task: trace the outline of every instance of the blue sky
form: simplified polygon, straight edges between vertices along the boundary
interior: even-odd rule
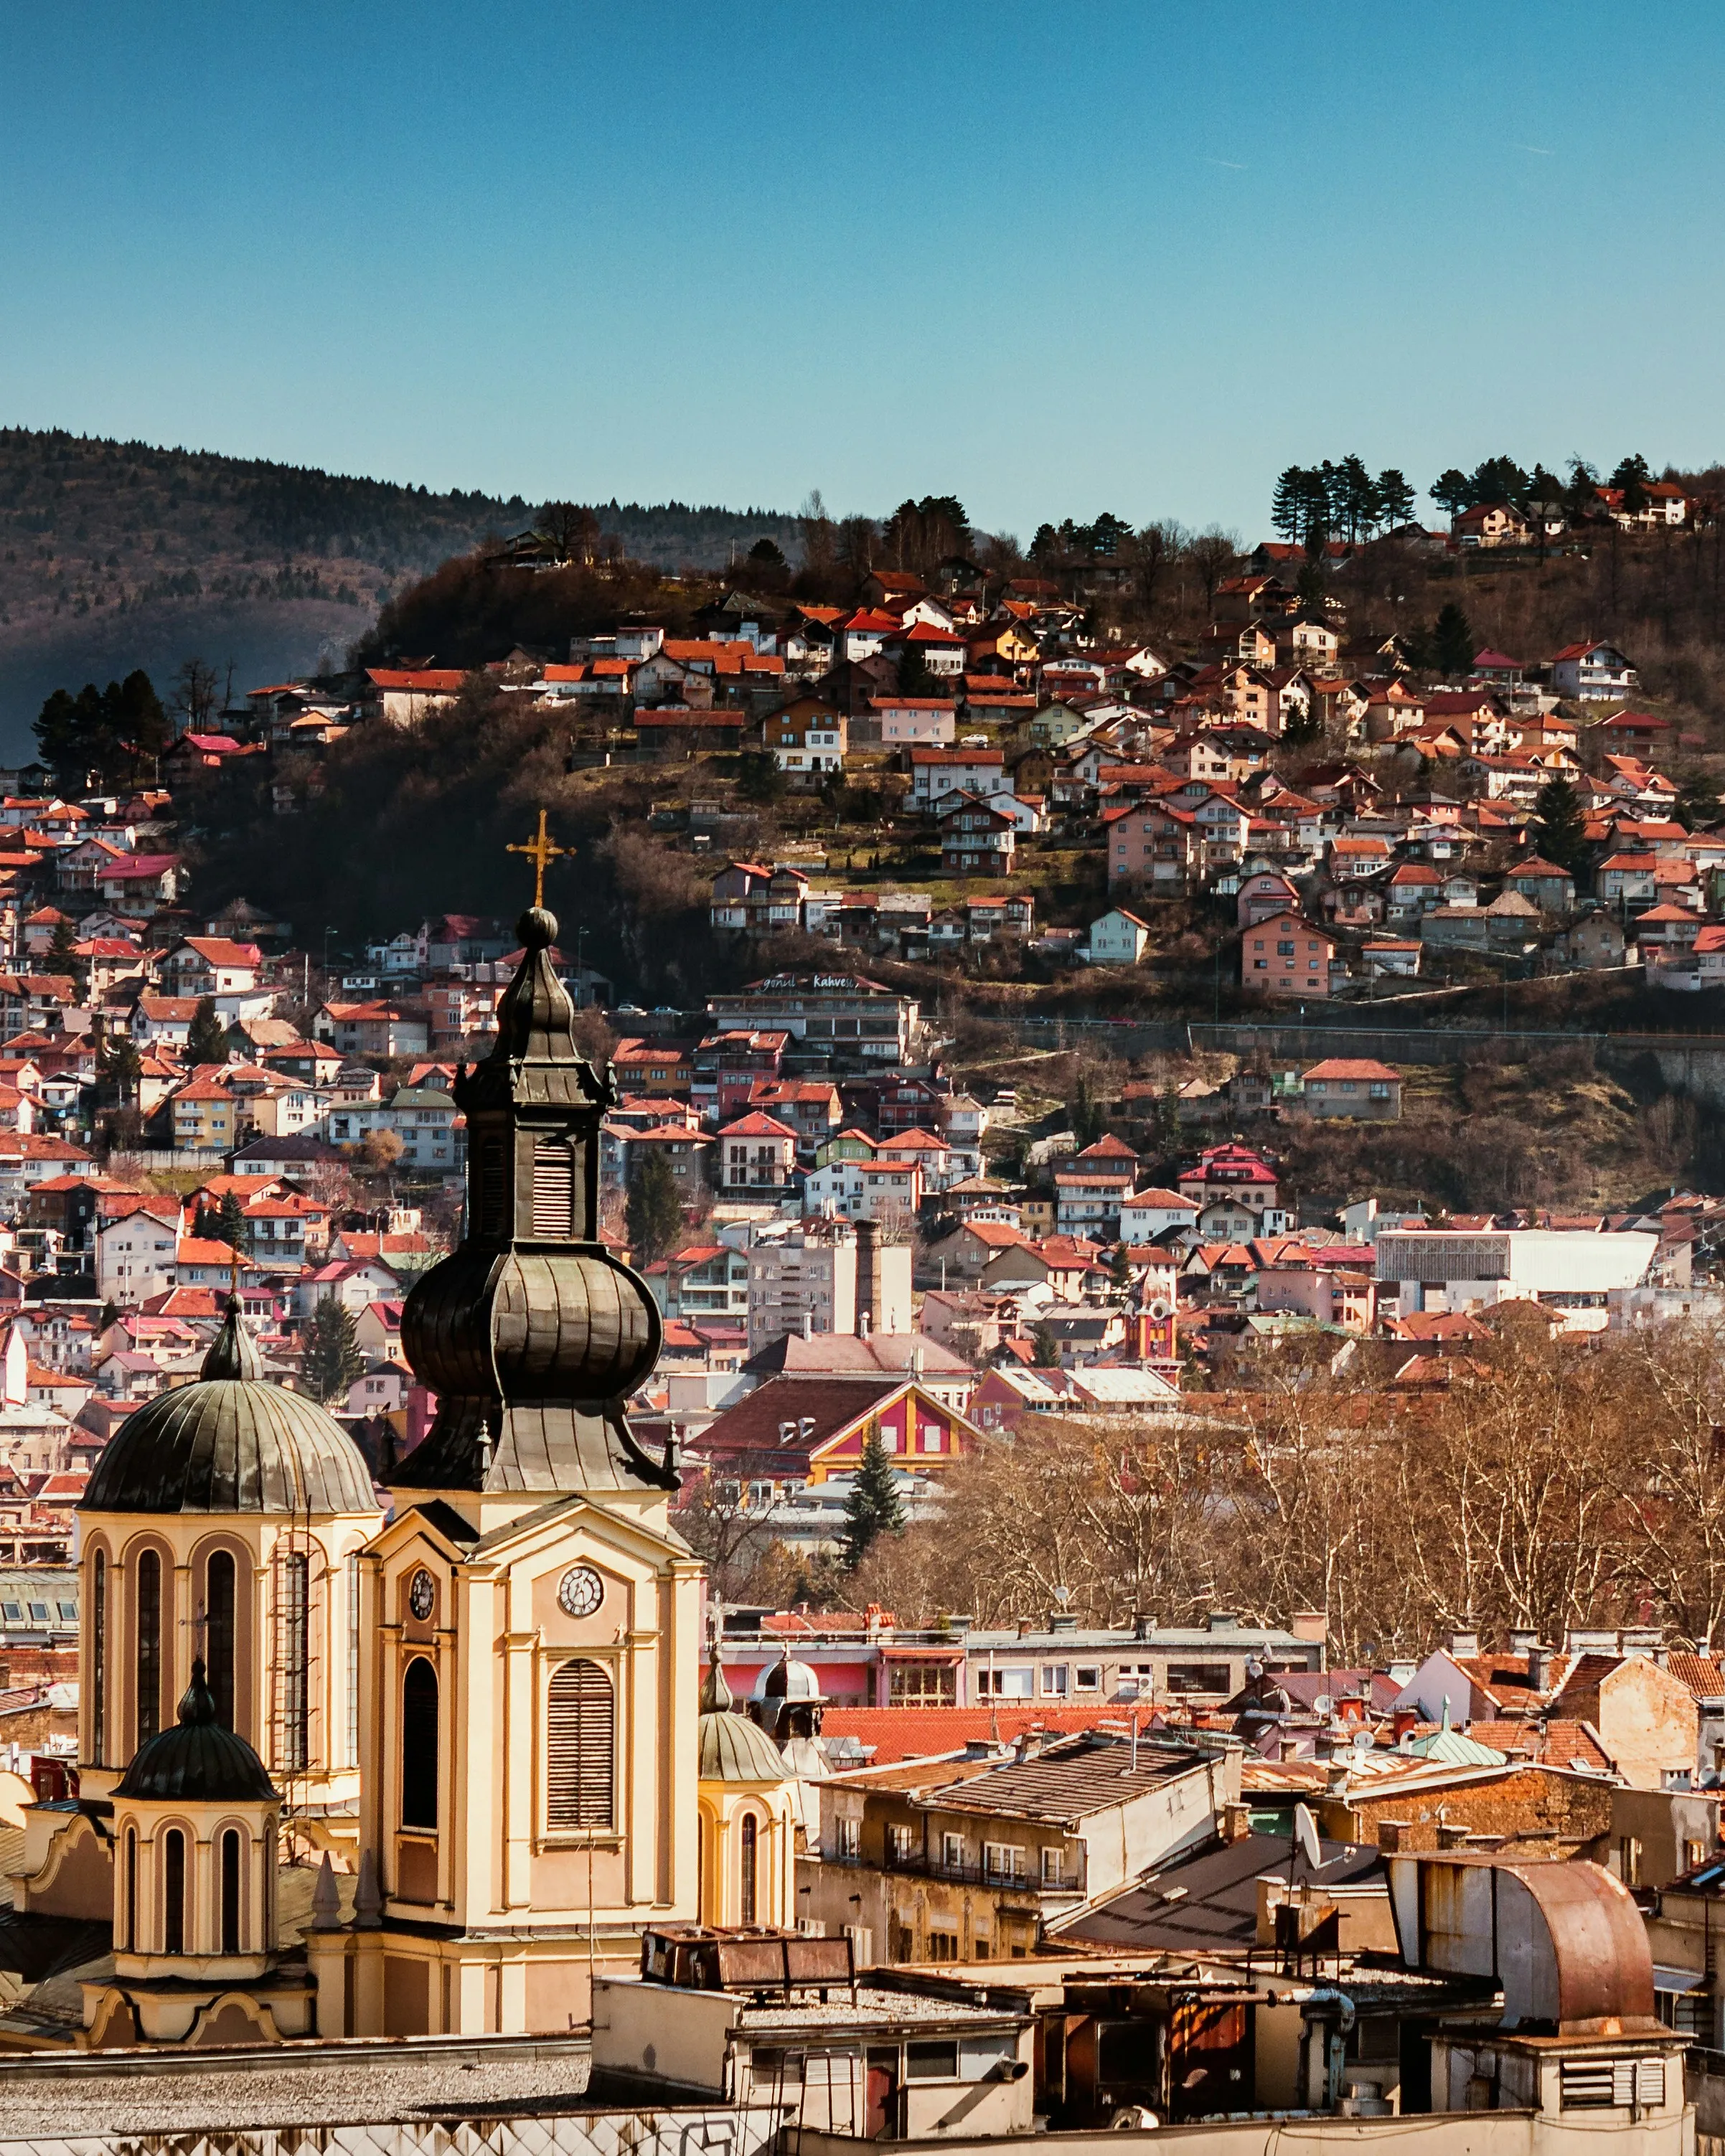
[[[793,507],[816,485],[834,510],[886,510],[908,492],[956,492],[980,525],[1028,536],[1040,518],[1173,516],[1262,536],[1277,470],[1352,451],[1425,482],[1488,454],[1707,464],[1725,454],[1719,412],[1725,13],[1716,7],[1268,5],[810,6],[319,4],[0,3],[0,420],[208,447],[444,486]]]

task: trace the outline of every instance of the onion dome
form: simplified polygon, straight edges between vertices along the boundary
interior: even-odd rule
[[[733,1698],[721,1668],[719,1637],[716,1626],[711,1638],[709,1671],[701,1694],[701,1712],[697,1722],[697,1778],[701,1781],[758,1784],[778,1784],[793,1779],[780,1753],[762,1728],[746,1716],[733,1710]]]
[[[521,916],[522,963],[499,1005],[497,1043],[484,1062],[458,1073],[454,1092],[468,1127],[468,1191],[464,1237],[457,1250],[416,1281],[403,1309],[403,1349],[417,1375],[439,1399],[434,1428],[393,1476],[396,1486],[461,1491],[551,1491],[676,1488],[675,1466],[647,1454],[628,1428],[623,1404],[655,1368],[662,1339],[662,1317],[646,1284],[598,1240],[600,1121],[618,1097],[612,1074],[599,1075],[575,1046],[573,1001],[550,963],[557,918],[538,906]]]
[[[366,1460],[348,1435],[326,1411],[310,1398],[264,1379],[262,1357],[242,1322],[239,1299],[230,1296],[221,1330],[203,1360],[199,1381],[157,1395],[130,1414],[96,1459],[80,1510],[116,1513],[372,1514],[378,1507]]]
[[[150,1738],[139,1748],[114,1792],[115,1797],[172,1802],[228,1804],[280,1801],[259,1755],[243,1737],[218,1723],[215,1701],[207,1685],[203,1661],[193,1661],[191,1682],[178,1705],[177,1724]]]
[[[815,1671],[807,1664],[792,1658],[788,1645],[780,1661],[762,1669],[750,1695],[752,1702],[778,1702],[788,1705],[824,1705],[826,1701]]]

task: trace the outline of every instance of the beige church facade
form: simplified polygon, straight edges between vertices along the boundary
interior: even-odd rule
[[[469,1204],[460,1245],[415,1285],[403,1317],[406,1353],[439,1403],[431,1432],[387,1477],[388,1517],[357,1447],[321,1408],[266,1382],[234,1304],[198,1383],[146,1404],[124,1423],[93,1475],[80,1521],[85,1627],[78,1799],[32,1808],[14,1901],[20,1912],[114,1918],[116,1974],[87,2000],[83,2043],[217,2043],[292,2037],[563,2030],[589,2018],[592,1977],[637,1968],[643,1928],[680,1922],[793,1923],[796,1779],[764,1732],[701,1686],[701,1566],[668,1517],[676,1467],[639,1445],[622,1409],[657,1360],[660,1321],[649,1292],[598,1240],[598,1125],[612,1090],[575,1050],[572,1005],[549,963],[554,919],[536,907],[522,919],[523,964],[500,1006],[496,1049],[457,1083],[469,1132]],[[273,1938],[277,1840],[323,1870],[303,1955]],[[333,1874],[353,1872],[351,1913],[342,1916]]]

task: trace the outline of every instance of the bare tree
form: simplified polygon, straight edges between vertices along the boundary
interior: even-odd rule
[[[184,719],[186,731],[208,732],[218,705],[218,677],[215,670],[200,657],[191,657],[183,661],[175,678],[172,709]]]
[[[1240,549],[1237,534],[1213,526],[1188,541],[1184,555],[1204,590],[1206,613],[1213,618],[1217,587],[1238,560]]]

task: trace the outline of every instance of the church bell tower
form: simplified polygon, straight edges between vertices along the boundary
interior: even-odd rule
[[[396,1514],[364,1556],[360,1853],[354,1920],[309,1935],[324,2035],[559,2031],[589,2016],[590,1976],[637,1965],[641,1928],[696,1915],[700,1564],[668,1518],[677,1472],[631,1434],[624,1405],[658,1359],[661,1319],[646,1285],[598,1239],[598,1125],[615,1090],[576,1049],[573,1004],[551,960],[558,924],[541,902],[549,845],[542,814],[533,857],[542,887],[519,925],[524,950],[488,1057],[455,1081],[468,1131],[468,1203],[460,1245],[414,1286],[402,1319],[407,1358],[439,1403],[430,1432],[389,1476]]]

